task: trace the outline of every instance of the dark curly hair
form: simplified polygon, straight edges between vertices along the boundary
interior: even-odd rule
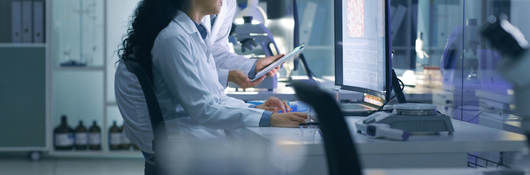
[[[152,78],[152,58],[151,51],[155,40],[160,31],[167,27],[168,25],[177,14],[179,10],[185,11],[188,6],[189,0],[143,0],[138,4],[131,22],[121,46],[118,51],[118,54],[121,60],[130,60],[135,61],[141,65]]]

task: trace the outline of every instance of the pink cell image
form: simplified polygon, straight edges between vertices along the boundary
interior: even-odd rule
[[[365,34],[365,4],[364,0],[348,0],[347,5],[346,11],[347,17],[347,25],[348,35],[351,37],[363,37]]]

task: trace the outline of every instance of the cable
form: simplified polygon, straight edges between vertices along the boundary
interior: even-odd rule
[[[300,30],[300,23],[298,17],[298,11],[297,0],[293,0],[293,8],[294,28],[294,47],[298,47],[299,44],[300,46],[300,40],[299,36]],[[315,75],[310,69],[306,59],[305,60],[305,56],[302,54],[301,53],[298,57],[299,60],[301,60],[307,75],[310,80],[314,80]],[[294,62],[295,66],[293,70],[297,70],[298,66],[298,65],[296,58]]]
[[[385,102],[382,106],[379,107],[377,111],[380,112],[378,111],[382,111],[387,104],[392,101],[396,98],[396,95],[395,95],[391,97],[387,100]],[[401,79],[397,78],[396,79],[398,80],[401,91],[403,91],[405,89],[405,85],[403,81]]]

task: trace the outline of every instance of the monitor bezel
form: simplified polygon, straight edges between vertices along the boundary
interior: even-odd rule
[[[350,91],[354,91],[382,97],[386,100],[390,99],[392,83],[392,63],[391,54],[392,50],[390,34],[391,29],[390,28],[390,0],[380,0],[384,1],[385,5],[384,9],[385,13],[385,69],[386,74],[385,79],[385,86],[384,91],[379,91],[371,89],[360,87],[344,85],[343,80],[343,70],[342,66],[343,58],[343,48],[342,43],[343,39],[342,28],[343,30],[342,19],[342,0],[334,0],[334,22],[335,44],[335,84],[341,87],[341,89]]]

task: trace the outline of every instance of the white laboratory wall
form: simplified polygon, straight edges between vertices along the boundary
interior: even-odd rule
[[[107,49],[106,57],[107,56],[107,94],[107,99],[106,99],[108,103],[115,103],[114,86],[114,78],[115,70],[117,65],[116,63],[119,59],[117,53],[118,50],[121,46],[122,40],[123,40],[129,25],[129,22],[139,1],[140,0],[107,0],[107,37],[106,41]]]

